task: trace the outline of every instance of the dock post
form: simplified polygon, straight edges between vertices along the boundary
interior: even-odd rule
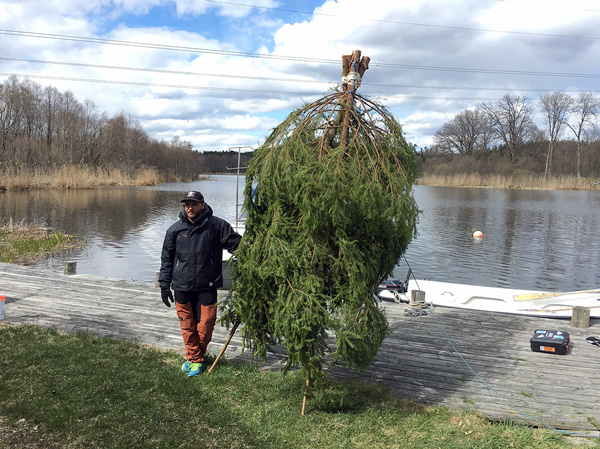
[[[426,308],[425,299],[425,291],[417,290],[412,290],[411,292],[411,296],[409,304],[410,309],[422,309]]]
[[[590,309],[586,307],[576,306],[572,310],[571,326],[579,328],[588,328],[590,324]]]
[[[76,274],[76,262],[70,261],[69,261],[65,263],[64,268],[64,274],[67,275],[72,275]]]

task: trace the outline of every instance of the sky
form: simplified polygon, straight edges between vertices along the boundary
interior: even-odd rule
[[[335,0],[0,0],[0,83],[12,75],[73,93],[79,101],[90,100],[110,117],[123,112],[134,118],[151,137],[168,142],[177,137],[200,151],[256,148],[291,111],[323,96],[341,82],[341,56],[359,50],[371,60],[358,92],[383,104],[401,122],[406,139],[420,148],[432,145],[434,133],[463,110],[499,100],[504,94],[527,95],[534,105],[541,94],[564,91],[576,98],[583,91],[593,91],[600,97],[600,4],[595,0]],[[538,125],[544,129],[541,114]]]

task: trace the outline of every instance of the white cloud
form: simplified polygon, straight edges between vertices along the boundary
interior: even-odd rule
[[[170,3],[165,0],[113,0],[118,9],[130,13],[136,14],[137,15],[146,14],[154,7]],[[106,1],[101,2],[107,6],[112,2]]]
[[[251,2],[216,2],[192,0],[175,0],[178,15],[183,16],[187,14],[198,15],[206,13],[209,9],[213,9],[217,10],[218,15],[236,19],[248,16],[255,9],[251,6],[268,7],[273,7],[277,4],[270,0],[254,0]]]
[[[596,38],[599,10],[591,0],[565,3],[557,0],[430,0],[393,2],[346,0],[328,1],[306,0],[297,13],[283,2],[256,0],[248,2],[265,8],[246,8],[231,2],[171,0],[0,0],[0,29],[105,39],[139,44],[119,45],[61,38],[38,38],[0,33],[1,57],[74,63],[81,66],[0,60],[3,73],[31,74],[33,82],[72,90],[80,101],[89,98],[110,115],[125,111],[138,119],[153,137],[171,139],[174,134],[197,145],[226,148],[263,139],[290,111],[323,94],[341,78],[341,56],[357,48],[372,59],[359,93],[379,99],[403,123],[408,139],[421,146],[430,144],[435,130],[462,110],[502,96],[510,88],[535,98],[545,91],[588,90],[600,91],[600,80],[595,75],[600,57],[600,39]],[[115,84],[84,82],[75,79],[105,80]],[[170,49],[151,48],[159,44]],[[558,76],[570,72],[579,76]],[[146,70],[120,70],[116,67]],[[314,9],[314,16],[303,13]]]

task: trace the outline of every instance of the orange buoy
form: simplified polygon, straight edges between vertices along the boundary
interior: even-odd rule
[[[477,230],[475,230],[472,235],[473,237],[479,239],[483,237],[483,233],[481,231]]]

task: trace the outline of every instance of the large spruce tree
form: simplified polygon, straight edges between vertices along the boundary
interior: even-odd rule
[[[388,323],[374,296],[374,289],[380,281],[390,276],[398,260],[415,234],[418,211],[411,191],[417,168],[414,148],[405,141],[400,124],[383,106],[349,89],[328,95],[291,113],[256,152],[247,169],[244,206],[248,213],[245,235],[237,252],[237,268],[234,273],[233,298],[226,306],[225,322],[240,322],[245,345],[251,347],[255,356],[264,358],[272,344],[282,344],[287,352],[285,369],[299,365],[309,386],[316,386],[326,379],[322,368],[330,352],[333,362],[364,369],[372,360],[389,331]]]

